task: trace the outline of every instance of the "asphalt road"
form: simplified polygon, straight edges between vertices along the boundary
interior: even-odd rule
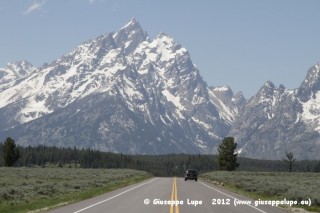
[[[195,182],[190,180],[186,181],[182,178],[153,178],[141,183],[128,186],[105,194],[91,199],[52,210],[50,213],[117,213],[129,212],[134,213],[191,213],[195,212],[200,213],[285,213],[286,211],[282,209],[268,205],[255,205],[254,201],[248,198],[231,192],[202,181]]]

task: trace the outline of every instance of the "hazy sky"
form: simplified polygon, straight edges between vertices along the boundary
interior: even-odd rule
[[[41,66],[45,61],[49,63],[61,56],[71,51],[78,45],[85,41],[109,32],[117,31],[133,17],[139,21],[142,27],[152,39],[161,32],[165,32],[173,37],[175,41],[188,49],[193,61],[197,66],[205,81],[211,86],[229,85],[234,92],[242,91],[247,98],[255,94],[265,81],[270,80],[277,85],[282,84],[288,88],[297,88],[304,78],[308,69],[320,61],[320,0],[314,0],[170,0],[5,0],[0,0],[0,67],[4,67],[7,63],[26,59],[36,66]]]

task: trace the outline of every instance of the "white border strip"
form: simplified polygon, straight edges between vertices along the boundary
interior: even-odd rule
[[[122,192],[107,199],[101,201],[97,203],[91,205],[79,210],[74,212],[75,213],[79,213],[84,211],[88,209],[98,205],[102,203],[106,202],[113,199],[126,193],[142,186],[152,182],[158,179],[159,178],[155,178],[151,180],[147,182],[146,182],[134,187]]]
[[[233,199],[237,199],[238,201],[238,199],[230,195],[223,192],[208,185],[202,182],[198,182],[205,186],[224,195],[225,195]],[[247,204],[247,206],[251,207],[262,213],[268,213],[254,206],[250,205]]]

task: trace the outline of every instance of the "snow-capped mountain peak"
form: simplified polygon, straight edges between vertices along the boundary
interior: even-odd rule
[[[308,87],[310,88],[314,86],[315,85],[320,83],[320,63],[319,63],[314,66],[310,68],[304,81],[302,82],[301,87],[305,87],[304,88]]]
[[[316,158],[320,149],[320,134],[320,88],[319,63],[310,69],[305,79],[299,88],[293,90],[287,89],[282,85],[276,87],[273,83],[269,81],[264,84],[256,95],[251,98],[244,106],[240,112],[238,117],[233,125],[231,135],[235,135],[241,150],[241,155],[256,158],[262,158],[280,159],[284,156],[286,152],[291,152],[300,159],[309,159]]]
[[[124,29],[129,29],[129,30],[131,29],[132,31],[132,28],[137,28],[135,27],[141,28],[140,24],[139,23],[134,16],[133,18],[131,18],[129,22],[124,26],[120,29],[120,31]]]
[[[244,105],[245,101],[244,97],[241,92],[240,92],[235,95],[229,86],[222,86],[220,87],[210,87],[210,97],[211,101],[216,107],[219,113],[220,117],[224,119],[229,125],[232,125],[238,114],[239,109]]]
[[[313,99],[316,98],[315,93],[320,90],[320,63],[317,64],[309,69],[307,74],[304,80],[301,84],[297,91],[298,93],[299,99],[304,102],[308,101],[311,96],[312,96]]]
[[[148,35],[147,34],[142,28],[140,24],[133,17],[133,19],[116,33],[113,36],[114,39],[117,46],[125,50],[125,53],[128,54],[132,53],[140,43],[148,39]]]
[[[146,149],[156,153],[181,152],[188,152],[199,153],[211,152],[218,142],[229,130],[234,119],[238,112],[238,106],[230,88],[225,91],[211,91],[201,77],[199,71],[193,63],[187,49],[176,43],[172,37],[164,33],[160,33],[156,38],[150,39],[137,20],[133,19],[118,31],[105,34],[81,44],[72,51],[49,64],[40,68],[35,72],[28,72],[22,80],[0,92],[2,120],[7,120],[6,124],[0,125],[2,129],[32,128],[27,132],[44,132],[41,139],[57,145],[57,141],[62,141],[66,132],[73,137],[67,144],[58,144],[64,146],[68,146],[79,141],[91,141],[87,138],[91,133],[93,138],[99,138],[96,145],[82,144],[82,147],[98,147],[99,149],[135,153],[144,153]],[[39,130],[42,126],[50,126],[50,128]],[[22,144],[31,143],[21,139]],[[89,134],[83,135],[80,129]],[[91,127],[85,130],[83,125]],[[119,145],[127,141],[125,146]],[[146,128],[151,133],[145,133]]]
[[[169,35],[161,33],[153,39],[149,38],[136,19],[132,19],[118,31],[105,34],[81,44],[73,50],[49,64],[36,68],[26,61],[10,64],[4,68],[0,68],[0,121],[0,137],[13,136],[20,145],[30,145],[43,144],[69,147],[92,148],[104,151],[147,154],[174,153],[216,153],[217,147],[223,138],[230,135],[235,137],[242,155],[248,157],[281,159],[286,151],[292,151],[299,159],[314,158],[320,151],[320,63],[312,67],[299,88],[293,90],[287,89],[282,85],[278,87],[268,80],[257,93],[247,101],[241,92],[234,94],[229,86],[209,87],[202,78],[198,69],[193,63],[189,52]]]
[[[0,68],[0,88],[5,84],[16,80],[21,78],[25,77],[32,72],[33,72],[38,69],[36,68],[30,63],[26,61],[20,61],[18,62],[12,63],[8,63],[6,67],[4,68]]]
[[[8,65],[4,68],[6,68],[15,72],[19,77],[23,77],[27,75],[29,73],[35,70],[36,69],[32,64],[25,60],[24,60],[13,63],[8,63]]]

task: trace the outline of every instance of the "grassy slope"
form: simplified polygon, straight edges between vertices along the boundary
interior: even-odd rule
[[[276,200],[282,200],[285,198],[288,200],[295,200],[299,201],[311,198],[312,203],[312,207],[298,206],[313,211],[320,212],[320,173],[298,173],[252,172],[224,172],[220,171],[218,172],[212,172],[203,174],[200,176],[204,179],[219,182],[223,182],[224,186],[235,192],[243,194],[255,199]]]
[[[50,168],[0,168],[0,213],[13,212],[26,212],[47,207],[50,207],[64,203],[69,203],[79,201],[88,198],[134,183],[138,182],[151,177],[150,173],[126,169],[84,169]]]

